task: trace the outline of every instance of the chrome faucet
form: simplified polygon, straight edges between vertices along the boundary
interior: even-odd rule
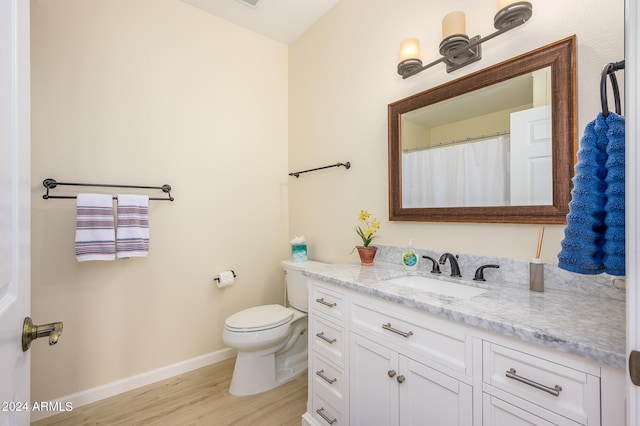
[[[442,254],[439,260],[439,262],[442,266],[446,263],[447,259],[449,260],[451,268],[451,276],[454,277],[461,277],[458,261],[457,263],[457,257],[452,254],[447,252],[447,253]]]

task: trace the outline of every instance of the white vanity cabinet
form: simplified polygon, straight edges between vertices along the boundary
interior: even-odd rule
[[[378,425],[382,426],[431,424],[436,425],[472,425],[472,387],[395,351],[370,339],[351,333],[350,340],[350,425]]]
[[[303,422],[316,425],[348,425],[348,382],[346,372],[346,367],[348,358],[347,331],[345,324],[346,309],[344,293],[309,282],[309,392],[308,411],[303,418]]]
[[[353,295],[348,302],[349,310],[350,347],[349,378],[350,390],[349,397],[350,425],[415,425],[424,424],[465,426],[472,425],[473,408],[471,379],[472,363],[472,339],[455,326],[446,326],[435,316],[426,322],[422,316],[397,308],[392,304],[361,295]]]
[[[303,417],[303,425],[323,426],[330,425],[374,426],[407,425],[465,426],[576,425],[624,426],[624,371],[561,352],[461,323],[337,285],[310,278],[309,394],[308,411]]]

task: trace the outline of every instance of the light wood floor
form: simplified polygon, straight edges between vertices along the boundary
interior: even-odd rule
[[[211,426],[241,425],[262,426],[300,426],[302,416],[306,409],[307,389],[307,375],[305,374],[271,391],[259,395],[239,398],[231,396],[228,392],[233,370],[235,359],[231,359],[84,406],[32,423],[33,426],[66,425],[151,425],[174,426],[202,425]]]

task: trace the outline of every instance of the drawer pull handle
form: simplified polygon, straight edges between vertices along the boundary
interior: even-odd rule
[[[333,339],[329,338],[324,335],[324,332],[319,332],[321,333],[316,333],[316,336],[329,343],[330,344],[332,344],[336,342],[336,340],[334,337]]]
[[[400,375],[396,378],[398,382],[398,383],[402,384],[405,380],[405,376],[404,375]]]
[[[334,302],[327,302],[323,299],[325,298],[319,298],[315,301],[329,307],[334,307],[338,305]]]
[[[412,331],[404,332],[400,330],[393,328],[390,323],[387,323],[382,325],[383,330],[384,329],[400,335],[406,338],[407,338],[412,335],[413,335]]]
[[[397,374],[395,370],[389,370],[388,373],[387,373],[390,378],[393,378]]]
[[[316,376],[317,375],[330,384],[332,384],[338,380],[336,378],[332,378],[332,379],[328,377],[324,374],[324,370],[320,370],[316,372]]]
[[[316,410],[316,413],[322,417],[325,421],[331,425],[337,421],[337,419],[335,418],[331,419],[325,414],[324,413],[324,407],[320,407],[322,408]]]
[[[556,385],[552,388],[538,383],[529,379],[517,375],[515,369],[511,367],[506,373],[506,377],[513,379],[538,389],[549,393],[554,396],[558,397],[563,388],[559,385]]]

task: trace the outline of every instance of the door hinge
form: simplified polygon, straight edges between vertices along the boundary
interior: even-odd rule
[[[640,386],[640,351],[635,351],[631,351],[629,358],[629,372],[632,383],[637,386]]]

